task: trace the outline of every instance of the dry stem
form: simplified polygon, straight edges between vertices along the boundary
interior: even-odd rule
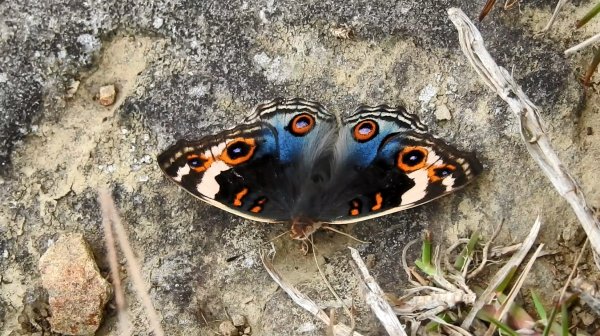
[[[353,248],[349,247],[352,257],[356,264],[360,272],[361,277],[359,279],[362,285],[366,302],[371,308],[382,324],[390,336],[405,336],[407,335],[402,325],[401,325],[392,308],[387,301],[385,294],[371,275],[357,250]]]
[[[334,335],[338,336],[347,336],[351,335],[356,336],[362,336],[358,332],[354,331],[349,327],[343,324],[339,323],[332,326],[332,322],[327,314],[322,310],[321,310],[317,304],[304,294],[299,291],[289,283],[276,271],[268,257],[264,253],[260,252],[261,260],[265,269],[271,277],[288,295],[295,303],[309,312],[319,319],[324,323],[332,330]]]
[[[102,188],[99,192],[99,200],[104,216],[108,217],[114,228],[117,239],[127,262],[128,272],[131,277],[136,292],[141,301],[147,315],[151,330],[156,336],[165,336],[160,324],[160,320],[157,313],[154,309],[152,302],[146,290],[146,285],[141,275],[141,268],[135,257],[124,228],[122,224],[113,200],[108,190]],[[112,274],[113,280],[119,277],[118,271],[116,274]]]
[[[600,254],[600,224],[589,207],[582,192],[559,159],[541,126],[538,109],[528,98],[507,70],[497,64],[485,48],[481,34],[469,19],[460,9],[452,8],[447,11],[450,18],[457,28],[461,47],[468,60],[484,82],[506,102],[519,120],[521,132],[526,148],[545,174],[550,180],[561,196],[565,198],[573,209],[589,239],[594,251]],[[600,40],[600,33],[597,38]]]
[[[529,234],[523,242],[520,250],[514,254],[511,258],[494,276],[489,282],[488,286],[482,294],[477,299],[474,303],[470,311],[463,321],[461,325],[462,328],[468,330],[477,313],[482,307],[493,299],[496,289],[501,282],[507,277],[511,270],[519,266],[526,255],[532,246],[538,235],[541,225],[540,217],[538,217],[532,227]]]

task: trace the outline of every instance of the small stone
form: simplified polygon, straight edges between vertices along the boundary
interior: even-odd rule
[[[237,327],[242,327],[246,324],[246,320],[244,316],[242,315],[237,314],[232,316],[232,321],[234,326]]]
[[[343,25],[342,26],[330,29],[331,34],[335,37],[341,39],[352,39],[354,36],[354,32],[349,26]]]
[[[368,269],[373,269],[376,263],[376,256],[373,254],[368,254],[366,257],[366,265]]]
[[[452,117],[450,112],[447,106],[443,104],[442,104],[436,109],[435,114],[437,120],[450,120]]]
[[[251,327],[246,327],[244,330],[244,334],[247,335],[251,335]]]
[[[66,92],[66,96],[67,98],[71,98],[74,96],[78,89],[80,84],[80,81],[75,80],[71,80],[71,81],[68,86]]]
[[[105,85],[107,86],[102,86],[99,90],[98,99],[99,103],[104,106],[108,106],[112,105],[115,101],[116,97],[116,89],[114,85]]]
[[[60,237],[41,257],[39,263],[42,285],[48,293],[48,300],[50,313],[49,321],[53,332],[70,335],[90,335],[95,333],[101,322],[105,305],[111,296],[111,288],[109,284],[101,275],[86,242],[81,234],[67,234]]]
[[[429,103],[437,94],[438,90],[438,88],[430,84],[429,84],[421,90],[419,94],[418,100],[425,104]]]
[[[239,335],[239,331],[237,329],[231,321],[223,321],[219,326],[219,330],[222,336],[235,336]]]
[[[587,312],[582,312],[584,313],[579,314],[579,316],[581,319],[582,323],[586,326],[590,326],[595,321],[595,317],[591,314]]]
[[[146,154],[145,155],[144,154],[140,160],[140,162],[147,164],[152,163],[152,157],[150,155]]]
[[[160,17],[155,17],[153,21],[153,26],[155,29],[159,29],[163,25],[164,21],[164,19]]]

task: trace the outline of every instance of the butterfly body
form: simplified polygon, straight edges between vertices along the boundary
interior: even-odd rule
[[[481,172],[482,166],[473,154],[457,150],[429,134],[425,126],[403,108],[394,108],[384,105],[358,108],[353,114],[340,122],[319,103],[300,99],[278,99],[258,106],[238,127],[194,141],[180,141],[158,156],[158,163],[167,176],[193,195],[212,205],[249,219],[270,223],[285,222],[292,223],[292,238],[305,239],[322,225],[353,223],[417,206],[447,194],[465,185]]]

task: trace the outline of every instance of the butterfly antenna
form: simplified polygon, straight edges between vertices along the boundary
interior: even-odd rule
[[[272,238],[267,241],[262,243],[258,246],[255,248],[249,249],[241,253],[234,256],[228,257],[225,262],[231,262],[252,251],[256,249],[256,248],[260,248],[264,246],[264,245],[271,244],[276,240],[280,238],[286,234],[290,233],[290,229]]]
[[[327,287],[333,295],[341,304],[345,312],[349,317],[351,321],[351,325],[354,326],[355,322],[354,318],[348,307],[345,304],[331,285],[322,271],[319,265],[317,258],[317,250],[312,238],[314,236],[310,235],[308,241],[312,247],[313,251],[313,257],[318,271],[320,275],[324,281]]]
[[[365,243],[369,244],[371,242],[361,240],[351,235],[334,228],[328,225],[323,225],[322,228],[328,230],[329,230],[347,237],[360,243]]]

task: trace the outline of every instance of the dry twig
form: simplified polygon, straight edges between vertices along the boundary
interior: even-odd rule
[[[101,205],[102,213],[112,224],[118,241],[127,262],[128,273],[131,277],[136,292],[141,301],[147,315],[151,330],[156,336],[165,336],[160,324],[160,320],[157,313],[154,309],[152,302],[146,290],[146,285],[141,275],[141,268],[135,257],[124,228],[113,200],[108,190],[102,188],[99,192],[99,201]],[[119,277],[118,272],[112,275],[113,280]]]
[[[538,235],[541,224],[540,218],[538,217],[532,227],[529,234],[523,242],[521,249],[512,256],[509,260],[494,276],[489,282],[488,286],[482,294],[477,299],[474,303],[470,311],[463,321],[461,325],[462,328],[468,330],[477,313],[482,307],[493,299],[495,291],[498,286],[508,275],[511,270],[519,266],[526,255],[532,246]]]
[[[544,173],[550,180],[561,196],[565,198],[573,209],[589,239],[594,251],[600,254],[600,224],[589,207],[582,192],[559,159],[552,147],[550,141],[544,132],[540,123],[538,108],[532,103],[507,70],[497,64],[485,48],[481,34],[469,19],[460,9],[452,8],[447,10],[450,18],[457,28],[461,47],[468,60],[484,82],[508,104],[519,120],[521,133],[528,151]],[[597,38],[600,40],[600,33]]]
[[[363,292],[365,296],[365,302],[369,305],[384,327],[390,336],[405,336],[407,335],[403,327],[388,302],[386,301],[385,294],[371,275],[370,275],[368,270],[360,255],[356,249],[349,247],[352,257],[361,273],[359,279],[363,288]]]
[[[540,244],[532,256],[509,293],[509,294],[503,304],[500,313],[496,318],[501,322],[509,311],[526,278],[534,263],[539,256],[545,244]],[[484,336],[492,336],[496,329],[496,325],[491,324]]]
[[[117,258],[116,243],[114,239],[114,234],[112,228],[111,219],[113,215],[109,206],[111,195],[105,190],[100,191],[99,199],[102,216],[102,223],[105,239],[105,243],[107,250],[107,257],[110,269],[111,278],[114,289],[115,299],[118,315],[118,327],[120,335],[131,335],[132,328],[128,313],[127,314],[126,304],[123,287],[121,283],[120,273]]]
[[[552,16],[545,27],[539,32],[542,33],[543,33],[549,30],[555,21],[561,9],[567,1],[568,0],[559,0],[556,6]]]
[[[295,303],[309,312],[319,319],[332,330],[334,335],[338,336],[347,336],[351,335],[356,336],[362,336],[358,332],[354,331],[349,327],[343,324],[339,323],[332,326],[330,318],[324,311],[320,309],[318,305],[307,296],[299,291],[285,280],[275,269],[267,256],[261,252],[260,256],[264,267],[271,277],[288,295]]]
[[[587,39],[581,43],[572,47],[568,49],[564,52],[566,56],[568,56],[578,51],[596,43],[600,41],[600,33],[599,33]]]

